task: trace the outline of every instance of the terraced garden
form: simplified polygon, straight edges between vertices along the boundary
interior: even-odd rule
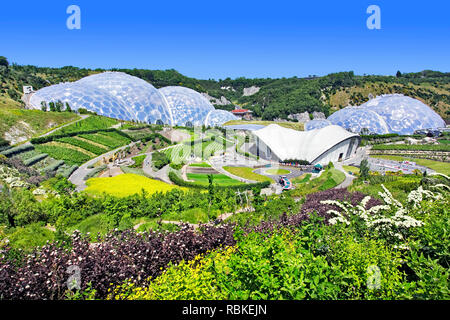
[[[99,132],[92,134],[82,134],[78,136],[58,138],[54,141],[41,144],[36,144],[35,147],[39,152],[48,154],[51,157],[55,159],[62,160],[68,164],[73,165],[79,165],[109,151],[130,143],[132,141],[119,133],[120,132],[112,131],[110,132]]]

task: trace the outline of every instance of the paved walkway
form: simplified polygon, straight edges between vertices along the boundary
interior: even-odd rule
[[[351,175],[346,171],[344,169],[342,163],[336,162],[335,164],[334,162],[334,167],[338,170],[339,170],[345,174],[345,180],[340,184],[333,188],[334,189],[340,189],[349,187],[353,182],[353,181],[356,177],[352,175]]]
[[[69,181],[76,185],[76,191],[80,191],[84,190],[87,186],[84,179],[94,168],[89,168],[87,167],[92,166],[105,157],[108,157],[112,155],[116,152],[118,151],[132,146],[135,142],[133,142],[129,144],[118,148],[103,154],[83,164],[70,176]]]

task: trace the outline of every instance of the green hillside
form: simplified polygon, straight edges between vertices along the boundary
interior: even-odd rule
[[[254,116],[263,120],[273,120],[277,118],[284,118],[293,113],[320,111],[327,115],[347,105],[358,105],[368,101],[369,94],[375,95],[393,93],[401,93],[418,99],[429,105],[448,122],[450,118],[450,73],[445,73],[427,70],[422,72],[401,74],[400,72],[395,76],[367,75],[355,75],[352,71],[336,73],[320,77],[316,76],[273,79],[269,78],[248,79],[243,77],[235,79],[216,79],[201,80],[185,76],[174,70],[110,69],[114,71],[121,71],[148,81],[157,88],[171,85],[188,87],[217,99],[224,97],[229,104],[223,103],[214,106],[223,109],[230,110],[236,105],[253,110]],[[89,75],[105,71],[101,69],[82,69],[69,66],[61,68],[50,68],[30,66],[22,66],[14,64],[7,67],[0,65],[0,109],[11,108],[18,108],[24,104],[20,100],[23,85],[32,85],[35,90],[53,84],[66,81],[74,81]],[[250,95],[244,95],[244,89],[255,86],[257,92]]]

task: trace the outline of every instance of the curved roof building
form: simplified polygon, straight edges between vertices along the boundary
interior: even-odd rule
[[[403,135],[413,134],[415,130],[424,129],[429,129],[445,127],[445,122],[440,116],[427,105],[416,99],[399,94],[390,94],[388,95],[382,95],[370,100],[358,107],[347,107],[336,112],[329,116],[328,120],[334,124],[339,125],[353,132],[361,132],[365,127],[369,132],[378,134],[395,133]]]
[[[251,132],[256,136],[256,145],[257,155],[268,160],[284,161],[289,160],[306,160],[312,164],[319,164],[325,165],[332,161],[338,161],[348,159],[355,153],[360,141],[360,137],[356,134],[350,132],[339,126],[333,125],[327,126],[323,128],[306,131],[299,131],[282,127],[276,124],[272,124],[262,129]]]
[[[236,119],[230,112],[215,109],[209,101],[200,94],[192,89],[181,87],[166,87],[159,90],[147,82],[141,79],[122,72],[105,72],[86,77],[75,82],[54,85],[40,89],[31,96],[30,103],[33,108],[40,109],[42,100],[47,103],[60,101],[64,103],[68,103],[73,110],[83,108],[101,115],[124,120],[132,120],[150,123],[159,123],[184,126],[189,125],[203,125],[218,126],[229,120]]]

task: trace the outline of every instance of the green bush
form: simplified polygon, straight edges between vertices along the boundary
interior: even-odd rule
[[[20,146],[8,149],[0,153],[1,154],[7,157],[11,157],[20,153],[32,150],[34,149],[34,146],[29,144],[25,144]]]
[[[29,159],[27,159],[23,161],[24,165],[29,166],[35,164],[49,156],[47,154],[43,153],[44,154],[39,154]]]

